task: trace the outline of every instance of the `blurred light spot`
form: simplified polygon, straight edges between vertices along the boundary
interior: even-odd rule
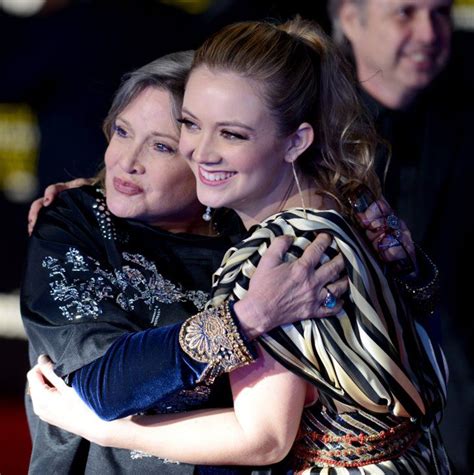
[[[46,2],[46,0],[0,0],[0,6],[3,10],[12,15],[21,16],[31,16],[39,12],[42,8]]]
[[[454,6],[452,15],[453,19],[454,26],[456,29],[467,30],[474,30],[474,0],[467,1],[457,1]]]
[[[0,104],[0,189],[9,200],[17,202],[26,202],[31,200],[36,193],[37,181],[36,177],[38,152],[40,138],[36,115],[27,104]]]
[[[31,201],[36,195],[38,184],[37,178],[30,172],[24,171],[17,171],[12,173],[11,173],[4,179],[3,190],[5,196],[8,200],[19,203]]]
[[[181,9],[190,14],[199,14],[203,13],[208,10],[211,4],[211,0],[161,0],[162,3],[174,6]]]

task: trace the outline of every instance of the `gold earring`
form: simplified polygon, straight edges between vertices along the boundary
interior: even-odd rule
[[[293,173],[296,184],[301,202],[301,205],[303,209],[305,217],[306,220],[307,218],[307,213],[302,191],[298,176],[295,167],[294,162],[291,162],[292,168]]]

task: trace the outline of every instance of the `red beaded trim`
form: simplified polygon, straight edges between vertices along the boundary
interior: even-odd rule
[[[312,432],[300,433],[296,445],[293,450],[294,457],[303,465],[299,469],[309,468],[313,463],[338,467],[358,467],[391,459],[400,455],[417,442],[421,434],[415,425],[410,420],[391,428],[371,435],[364,434],[339,436]],[[314,441],[320,441],[325,444],[334,443],[351,446],[340,449],[327,449],[313,448],[301,444],[309,440]],[[340,457],[357,456],[356,460],[336,460]],[[358,447],[353,446],[354,443],[362,445]],[[375,455],[368,452],[378,451]]]

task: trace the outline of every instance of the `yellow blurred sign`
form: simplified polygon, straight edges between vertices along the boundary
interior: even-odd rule
[[[190,14],[200,14],[205,12],[210,6],[213,0],[161,0],[161,4],[162,3],[174,6],[181,9]]]
[[[36,193],[36,177],[39,141],[40,137],[36,114],[27,104],[14,104],[0,103],[0,189],[11,201],[28,201]]]

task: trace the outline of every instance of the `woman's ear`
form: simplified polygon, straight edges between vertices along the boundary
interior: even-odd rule
[[[314,131],[312,126],[309,123],[305,122],[300,125],[296,131],[291,134],[288,138],[289,142],[286,154],[285,155],[285,161],[289,163],[295,162],[298,157],[306,150],[310,147],[314,140]]]

